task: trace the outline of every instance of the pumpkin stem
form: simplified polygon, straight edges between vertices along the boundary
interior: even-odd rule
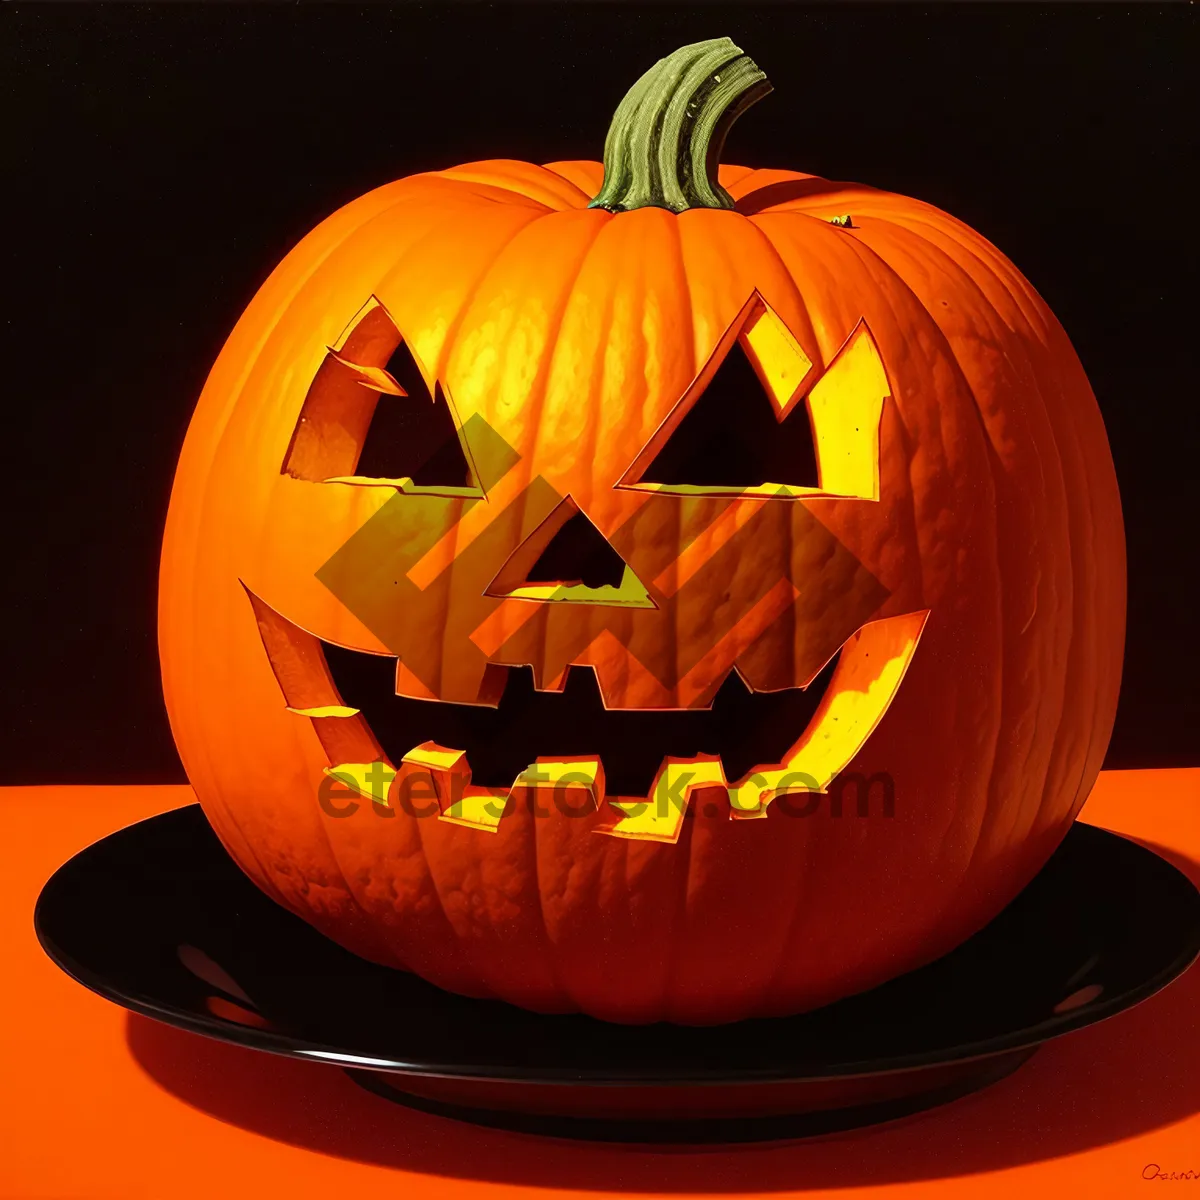
[[[739,115],[773,89],[762,70],[727,37],[687,45],[656,63],[630,89],[616,110],[605,142],[603,187],[589,205],[617,212],[652,206],[679,212],[695,207],[734,209],[734,201],[716,181],[716,170],[726,134]]]

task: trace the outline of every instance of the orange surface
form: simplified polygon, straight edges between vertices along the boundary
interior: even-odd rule
[[[289,1197],[504,1197],[541,1192],[551,1195],[853,1195],[1123,1197],[1142,1194],[1149,1163],[1166,1172],[1200,1171],[1200,971],[1194,968],[1160,994],[1131,1011],[1044,1047],[1027,1066],[987,1091],[886,1127],[790,1145],[682,1152],[595,1146],[479,1129],[400,1108],[361,1091],[333,1067],[293,1062],[227,1046],[130,1015],[72,982],[43,956],[32,931],[32,910],[39,887],[55,868],[83,846],[125,824],[192,800],[187,787],[47,788],[0,789],[0,839],[5,855],[0,912],[7,984],[0,992],[0,1198],[94,1198]],[[1103,773],[1083,813],[1085,819],[1144,841],[1200,882],[1200,769]]]
[[[1096,780],[1117,704],[1125,620],[1125,550],[1117,482],[1099,407],[1063,328],[1014,265],[980,235],[926,202],[789,171],[725,168],[739,211],[593,208],[578,180],[601,166],[489,160],[388,182],[331,214],[286,254],[240,317],[206,379],[179,458],[162,540],[157,632],[164,702],[184,769],[224,845],[261,889],[350,950],[460,993],[634,1023],[671,1019],[698,1024],[799,1010],[869,987],[947,951],[990,919],[1042,866]],[[678,852],[667,852],[683,770],[653,779],[666,747],[574,820],[533,821],[525,779],[505,820],[494,814],[536,749],[505,762],[454,736],[440,748],[465,754],[450,770],[401,762],[433,733],[429,706],[398,706],[386,732],[364,710],[340,717],[296,712],[358,707],[338,690],[324,646],[402,661],[395,685],[416,700],[495,706],[511,670],[552,692],[578,667],[609,711],[705,709],[734,671],[752,692],[795,691],[838,656],[813,724],[792,726],[725,777],[709,764]],[[792,456],[742,476],[657,473],[658,457],[709,404],[725,408],[714,383],[728,351],[775,370],[787,334],[799,349],[775,398],[802,388],[821,489],[796,492],[800,459],[766,394],[737,417],[748,440]],[[652,608],[496,596],[495,580],[546,552],[567,499],[646,587]],[[411,462],[359,466],[388,364],[404,345],[420,369],[399,374],[459,431],[460,472],[411,492]],[[803,821],[723,822],[733,783],[741,816],[755,816],[770,798],[746,787],[760,774],[775,795],[800,792],[848,764],[913,800],[891,821]],[[312,796],[386,758],[400,794],[434,793],[448,809],[420,825],[405,813],[363,829],[322,812]],[[700,538],[706,565],[666,597],[649,594]],[[761,308],[780,322],[773,352],[746,328]],[[745,510],[732,536],[706,534],[730,507]],[[642,820],[619,820],[611,800],[642,802]]]

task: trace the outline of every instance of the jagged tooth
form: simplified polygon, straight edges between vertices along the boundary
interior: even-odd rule
[[[719,757],[699,756],[689,759],[666,759],[660,768],[646,801],[637,801],[627,798],[607,802],[624,815],[612,825],[596,831],[612,836],[636,840],[655,841],[674,844],[678,841],[687,807],[694,793],[702,789],[727,787],[722,763]]]
[[[539,677],[535,667],[535,688],[540,691],[558,693],[563,693],[571,667],[567,665],[559,669],[558,673],[552,676],[543,674]]]
[[[439,808],[444,815],[461,796],[470,782],[471,775],[465,752],[460,750],[444,747],[432,741],[427,741],[413,748],[403,756],[402,763],[423,769],[431,777],[438,800]]]
[[[736,820],[759,819],[767,817],[767,807],[774,795],[773,790],[777,777],[783,774],[782,770],[766,771],[759,769],[749,780],[729,787],[730,807],[730,818]]]
[[[388,796],[391,783],[396,778],[396,770],[382,760],[369,763],[344,763],[324,768],[324,774],[344,784],[366,799],[387,806],[389,802]]]
[[[409,751],[403,758],[403,763],[428,773],[438,799],[440,820],[487,832],[496,832],[500,820],[507,810],[508,796],[500,790],[471,786],[471,771],[465,751],[440,746],[433,742],[425,742]]]
[[[554,792],[564,789],[584,792],[591,798],[593,809],[598,809],[605,799],[605,777],[602,763],[598,758],[581,757],[577,758],[539,758],[515,778],[511,792],[530,788]]]
[[[395,684],[395,692],[399,696],[435,701],[439,699],[437,693],[432,689],[401,660],[397,660],[397,666]]]
[[[329,347],[329,354],[339,363],[354,373],[359,383],[372,390],[391,395],[405,397],[409,394],[403,389],[389,372],[382,368],[366,366],[349,360]]]
[[[498,831],[499,823],[509,810],[509,796],[497,789],[473,787],[465,790],[463,795],[439,815],[440,820],[478,830],[494,833]]]
[[[416,746],[403,756],[404,761],[428,767],[432,770],[449,771],[461,766],[465,767],[466,751],[445,747],[431,741],[427,741]]]

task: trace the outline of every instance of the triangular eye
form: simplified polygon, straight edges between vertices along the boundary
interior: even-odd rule
[[[783,422],[739,339],[734,341],[712,377],[639,478],[641,484],[693,489],[757,487],[771,483],[816,489],[819,485],[816,454],[807,407],[803,402],[794,405]]]
[[[305,481],[392,487],[450,495],[480,495],[480,484],[464,447],[481,445],[489,479],[499,479],[514,463],[515,454],[476,414],[467,424],[475,429],[469,441],[457,429],[449,398],[437,383],[432,395],[418,364],[391,316],[375,297],[371,297],[348,327],[348,332],[327,352],[307,392],[281,468],[283,473]]]
[[[425,487],[470,487],[474,482],[450,409],[440,385],[436,385],[432,397],[408,346],[402,341],[387,362],[385,373],[397,386],[380,394],[360,452],[354,474],[360,477],[387,479],[411,478],[414,484]]]

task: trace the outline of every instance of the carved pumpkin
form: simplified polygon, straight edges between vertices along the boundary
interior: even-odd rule
[[[1066,334],[1018,271],[981,236],[921,201],[785,170],[715,166],[728,123],[769,87],[755,64],[724,38],[685,48],[650,69],[617,110],[601,164],[486,161],[397,180],[336,211],[287,255],[246,310],[211,372],[187,436],[172,496],[161,567],[160,642],[168,714],[190,781],[226,848],[263,891],[353,951],[461,993],[620,1021],[704,1023],[798,1011],[868,987],[944,953],[986,922],[1037,872],[1064,834],[1097,775],[1114,714],[1124,633],[1124,549],[1118,494],[1100,414]]]

